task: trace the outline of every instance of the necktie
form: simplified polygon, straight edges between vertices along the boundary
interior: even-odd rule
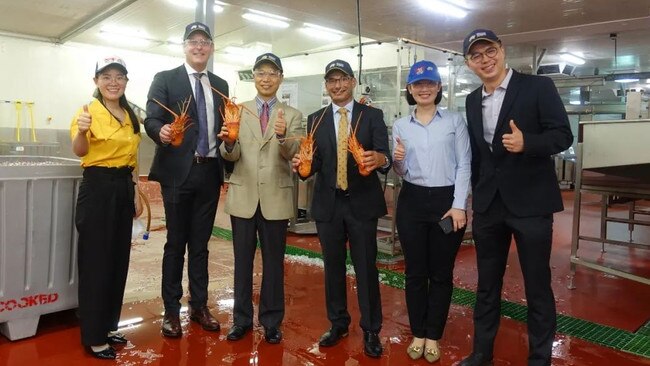
[[[337,186],[343,190],[347,190],[348,186],[347,177],[347,147],[348,127],[347,108],[340,108],[338,112],[340,116],[338,131],[337,156]]]
[[[266,130],[268,124],[269,116],[269,107],[267,103],[266,102],[262,104],[262,109],[260,117],[261,127],[262,134],[264,134]]]
[[[203,157],[207,156],[209,149],[208,128],[206,104],[205,96],[201,81],[201,77],[205,74],[201,73],[194,73],[195,80],[195,87],[197,110],[199,132],[196,151],[198,155]]]

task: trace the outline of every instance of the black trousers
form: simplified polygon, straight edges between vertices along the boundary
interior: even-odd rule
[[[207,245],[213,229],[220,192],[219,165],[217,158],[201,164],[194,163],[185,182],[178,187],[162,185],[162,193],[165,210],[167,233],[167,241],[164,248],[162,275],[162,294],[165,311],[174,314],[178,314],[180,310],[180,300],[183,293],[181,281],[186,247],[188,255],[188,273],[190,298],[189,303],[191,307],[197,309],[207,305],[208,269],[208,250]]]
[[[405,292],[411,332],[416,337],[437,340],[441,338],[446,324],[453,290],[453,272],[455,260],[465,229],[445,235],[438,223],[442,216],[451,208],[454,197],[454,186],[442,187],[423,187],[404,181],[398,200],[396,212],[396,223],[405,260],[406,287]]]
[[[78,233],[78,266],[79,278],[78,295],[81,336],[82,344],[86,346],[95,346],[105,344],[108,331],[116,331],[120,316],[129,263],[133,217],[135,211],[134,202],[134,185],[130,168],[113,168],[89,167],[84,170],[77,200],[75,222]]]
[[[263,218],[259,204],[253,217],[249,219],[231,216],[231,221],[233,233],[233,247],[235,264],[233,324],[245,327],[252,326],[253,314],[252,288],[253,284],[253,268],[258,236],[260,243],[263,265],[262,282],[260,292],[258,320],[264,328],[276,328],[280,326],[285,314],[284,291],[284,257],[286,246],[286,237],[288,220],[268,220]]]
[[[353,214],[348,196],[336,195],[335,210],[332,220],[328,222],[317,221],[316,226],[323,253],[324,266],[327,316],[333,327],[347,329],[351,321],[347,308],[346,258],[347,256],[346,243],[349,239],[350,253],[356,275],[358,301],[361,314],[360,323],[361,328],[365,331],[380,332],[382,323],[382,314],[378,275],[376,264],[377,250],[377,219],[365,220],[359,220]]]
[[[502,201],[498,194],[486,212],[473,214],[473,234],[476,244],[478,275],[477,300],[474,311],[474,350],[488,355],[492,354],[495,337],[499,326],[500,316],[500,304],[503,281],[511,240],[514,236],[523,277],[528,308],[528,320],[529,352],[528,365],[550,365],[552,345],[556,328],[556,310],[553,292],[551,286],[551,274],[549,264],[552,242],[552,234],[553,216],[516,217],[509,212]]]

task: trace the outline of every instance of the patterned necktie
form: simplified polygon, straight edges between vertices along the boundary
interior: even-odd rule
[[[201,73],[194,73],[195,81],[195,85],[197,112],[199,132],[196,151],[198,155],[203,157],[207,156],[209,149],[208,129],[207,114],[206,103],[205,96],[201,81],[201,77],[205,74]]]
[[[338,112],[340,116],[338,131],[337,156],[337,186],[343,190],[347,190],[348,186],[347,177],[347,147],[348,127],[347,108],[340,108]]]
[[[267,128],[268,123],[269,119],[269,107],[268,103],[264,102],[262,106],[262,109],[260,117],[261,127],[262,134],[264,134]]]

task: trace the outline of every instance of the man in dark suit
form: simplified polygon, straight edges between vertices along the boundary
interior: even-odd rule
[[[223,182],[223,170],[218,151],[220,141],[216,136],[222,125],[220,109],[223,105],[222,98],[210,88],[215,88],[225,95],[229,95],[226,81],[207,71],[207,64],[214,49],[210,29],[204,24],[195,21],[186,27],[184,38],[184,52],[187,60],[182,66],[156,74],[149,90],[145,123],[146,132],[157,145],[153,162],[150,170],[149,179],[160,182],[166,215],[167,237],[163,259],[162,294],[165,310],[162,326],[162,335],[169,337],[180,337],[182,332],[179,316],[181,306],[180,301],[183,292],[181,283],[186,247],[188,254],[188,264],[190,319],[199,323],[205,330],[216,331],[220,329],[219,322],[210,314],[207,305],[208,269],[208,252],[207,245],[214,223],[221,186]],[[170,123],[175,117],[156,102],[159,102],[179,114],[183,102],[191,98],[188,112],[191,122],[179,147],[171,144],[172,136]]]
[[[378,336],[382,323],[382,317],[378,275],[376,264],[377,248],[376,235],[378,218],[388,213],[379,178],[374,170],[386,175],[391,165],[387,134],[382,111],[356,102],[353,97],[356,80],[349,64],[341,60],[334,60],[327,65],[325,72],[325,86],[332,101],[330,105],[308,116],[308,131],[315,129],[314,135],[316,151],[310,173],[316,174],[311,213],[315,221],[322,248],[324,264],[327,315],[332,327],[320,338],[319,345],[324,347],[333,346],[346,336],[351,319],[347,310],[346,287],[346,243],[349,239],[350,253],[356,275],[359,307],[361,312],[360,324],[364,334],[364,352],[371,357],[381,357],[382,347]],[[358,165],[347,149],[347,140],[354,134],[365,150],[361,163],[369,173],[366,177],[360,174]],[[292,161],[295,171],[299,166],[300,160],[297,154]]]
[[[466,36],[463,47],[467,65],[484,83],[466,98],[466,109],[472,155],[473,236],[476,244],[478,275],[477,299],[474,311],[474,337],[472,354],[461,362],[461,366],[492,365],[493,346],[499,324],[501,291],[511,240],[514,235],[523,276],[528,306],[529,365],[550,365],[552,344],[556,326],[556,312],[549,264],[552,242],[553,213],[564,210],[551,156],[568,148],[573,140],[566,112],[553,82],[549,78],[521,74],[505,67],[505,50],[496,34],[489,30],[477,29]]]

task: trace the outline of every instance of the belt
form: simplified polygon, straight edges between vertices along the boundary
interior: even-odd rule
[[[212,162],[217,160],[217,158],[215,157],[208,157],[194,156],[192,161],[193,161],[194,164],[203,164]]]
[[[335,191],[335,195],[339,197],[349,197],[349,191],[347,190],[336,189]]]

